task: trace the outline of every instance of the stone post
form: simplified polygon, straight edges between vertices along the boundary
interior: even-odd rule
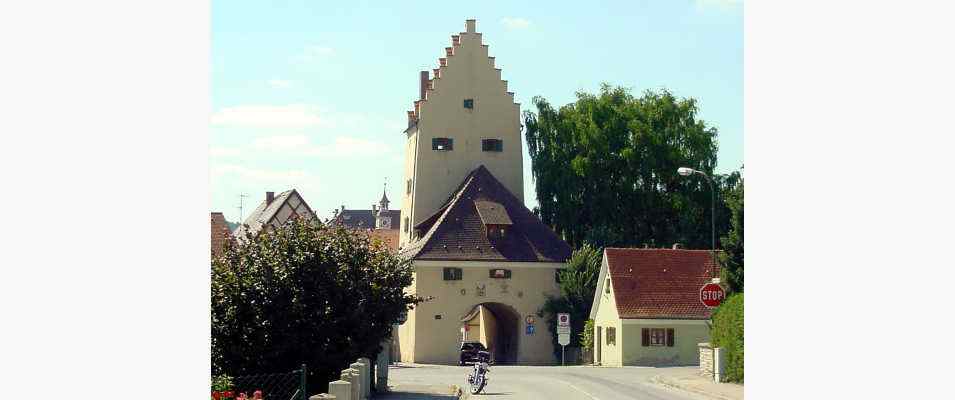
[[[366,384],[364,383],[367,372],[365,372],[365,366],[361,363],[356,361],[355,363],[350,364],[349,368],[357,371],[358,392],[358,396],[355,400],[363,400],[366,398],[364,393]]]
[[[350,396],[351,400],[361,400],[360,393],[360,372],[356,369],[352,368],[348,368],[342,372],[342,380],[348,381],[351,385],[351,392]]]
[[[372,373],[371,366],[372,368],[371,359],[364,357],[358,358],[358,363],[362,365],[362,393],[363,399],[371,398]]]
[[[722,382],[725,372],[725,358],[726,354],[723,348],[714,348],[714,381],[718,383]]]
[[[710,379],[713,375],[713,351],[712,347],[710,343],[698,343],[699,353],[699,359],[700,373]]]
[[[328,391],[330,395],[334,395],[338,400],[351,400],[351,385],[348,381],[342,380],[337,381],[331,382],[330,381]]]

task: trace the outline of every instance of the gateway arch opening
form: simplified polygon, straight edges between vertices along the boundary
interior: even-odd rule
[[[499,364],[515,363],[517,361],[520,320],[519,315],[513,307],[500,303],[489,302],[476,305],[460,320],[464,325],[463,342],[481,342],[488,350],[494,363]]]

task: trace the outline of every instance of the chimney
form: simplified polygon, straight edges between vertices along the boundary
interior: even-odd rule
[[[474,19],[470,19],[466,20],[466,33],[476,33],[476,20]]]
[[[672,249],[682,249],[683,246],[679,243],[675,243],[672,245]]]
[[[420,96],[419,100],[426,100],[426,93],[428,86],[430,72],[426,70],[420,72]]]
[[[274,200],[274,192],[269,191],[267,192],[266,193],[266,204],[267,206],[271,204]]]

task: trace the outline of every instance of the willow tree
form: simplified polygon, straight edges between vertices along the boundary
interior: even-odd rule
[[[598,94],[578,92],[576,102],[555,109],[542,96],[532,99],[537,111],[525,110],[523,117],[539,207],[535,210],[542,220],[575,247],[587,242],[599,246],[630,246],[648,244],[659,246],[681,243],[692,248],[710,248],[710,186],[698,176],[684,177],[677,174],[678,167],[690,167],[712,175],[717,159],[717,129],[697,118],[698,106],[694,99],[678,99],[666,90],[645,92],[641,97],[633,96],[628,89],[603,84]],[[721,200],[717,207],[717,231],[726,232],[727,211]],[[716,177],[717,187],[724,181]]]

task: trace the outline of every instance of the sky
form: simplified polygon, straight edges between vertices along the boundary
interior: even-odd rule
[[[483,1],[461,2],[448,9],[446,1],[370,2],[213,0],[211,28],[210,209],[222,212],[229,221],[238,221],[241,194],[244,218],[265,198],[265,192],[297,189],[321,219],[329,218],[335,208],[368,209],[379,200],[386,181],[392,208],[401,208],[406,116],[418,94],[419,71],[435,69],[452,35],[464,31],[464,20],[473,18],[522,111],[533,107],[531,98],[542,95],[554,107],[574,102],[576,91],[596,92],[602,83],[631,88],[634,94],[666,88],[678,96],[698,99],[699,118],[719,130],[718,174],[738,170],[743,163],[743,41],[742,2],[730,0],[643,1],[543,2]],[[524,149],[525,201],[530,209],[537,205],[525,143]]]

